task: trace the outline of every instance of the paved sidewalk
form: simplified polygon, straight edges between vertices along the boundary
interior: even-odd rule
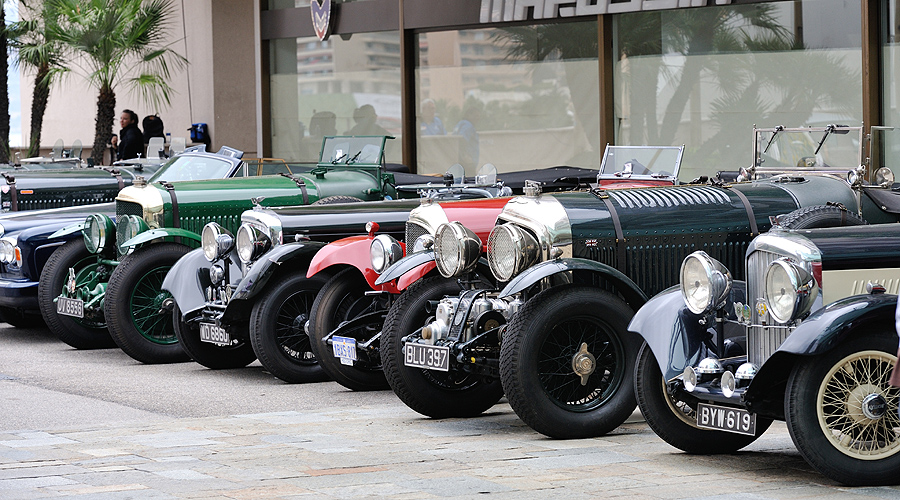
[[[353,393],[333,383],[290,386],[276,381],[258,367],[216,373],[190,363],[165,366],[140,366],[116,350],[80,352],[60,347],[55,340],[0,330],[0,500],[64,498],[112,500],[129,499],[471,498],[534,499],[555,498],[704,499],[900,498],[900,487],[845,488],[814,472],[797,453],[783,424],[777,423],[746,451],[730,456],[692,456],[677,452],[657,438],[636,413],[629,422],[604,438],[565,441],[547,439],[522,424],[504,401],[478,419],[428,420],[408,409],[391,392]],[[259,411],[236,413],[242,400],[250,400]],[[206,383],[215,383],[227,392],[217,392]]]

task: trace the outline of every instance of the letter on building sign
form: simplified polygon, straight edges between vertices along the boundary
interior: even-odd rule
[[[480,23],[520,21],[529,19],[528,12],[532,11],[532,20],[579,16],[593,16],[610,13],[610,14],[640,11],[667,10],[680,8],[703,7],[709,5],[727,5],[732,4],[733,0],[548,0],[482,0],[480,14]],[[312,0],[313,4],[317,1]]]

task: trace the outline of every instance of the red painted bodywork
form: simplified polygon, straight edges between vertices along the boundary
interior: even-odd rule
[[[335,265],[350,265],[358,269],[373,290],[383,290],[392,293],[398,293],[436,267],[433,261],[418,267],[405,274],[398,280],[377,286],[373,284],[379,275],[370,268],[370,243],[373,237],[368,235],[360,235],[341,239],[328,244],[315,254],[308,269],[307,277],[311,277],[322,270]],[[486,246],[488,236],[493,228],[497,217],[510,197],[439,202],[449,221],[458,221],[477,235]],[[405,250],[405,245],[401,241],[401,247]]]

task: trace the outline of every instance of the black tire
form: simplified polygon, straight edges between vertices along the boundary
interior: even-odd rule
[[[172,323],[171,311],[165,309],[167,299],[172,301],[171,294],[161,289],[162,281],[175,262],[190,250],[187,246],[174,243],[157,243],[143,247],[121,260],[110,278],[104,301],[104,311],[112,338],[125,353],[142,363],[157,364],[187,361],[188,356],[178,342]]]
[[[639,337],[626,331],[633,312],[623,300],[608,292],[591,287],[562,286],[548,289],[529,300],[513,318],[503,336],[500,361],[501,380],[511,406],[520,418],[536,431],[554,438],[565,439],[592,437],[608,433],[626,420],[636,408],[633,379],[634,364],[641,342]],[[577,375],[573,368],[576,358],[594,369],[584,378]],[[583,348],[590,354],[579,354]]]
[[[183,321],[181,311],[175,303],[172,320],[174,329],[178,342],[190,358],[201,365],[214,370],[240,368],[245,367],[257,359],[251,345],[247,342],[235,340],[232,345],[224,346],[201,341],[199,321]]]
[[[288,383],[319,382],[329,380],[327,373],[323,370],[310,347],[310,340],[305,328],[313,301],[329,276],[318,275],[306,279],[304,269],[271,281],[253,306],[250,318],[250,338],[253,349],[263,366],[274,376]]]
[[[46,327],[46,325],[41,316],[35,313],[29,313],[10,307],[0,306],[0,321],[3,321],[16,328],[29,329]]]
[[[757,430],[754,436],[702,429],[696,425],[696,416],[697,400],[682,391],[678,400],[669,395],[658,363],[651,349],[645,343],[640,352],[635,372],[635,382],[638,402],[641,412],[648,424],[660,438],[672,446],[688,453],[701,454],[717,454],[732,453],[752,443],[771,425],[773,420],[757,416]]]
[[[310,327],[311,347],[319,363],[332,379],[347,388],[358,391],[380,390],[389,388],[381,365],[378,340],[371,345],[375,349],[370,351],[370,362],[359,360],[353,365],[346,365],[333,355],[333,350],[323,339],[342,323],[357,317],[361,314],[375,312],[380,310],[386,313],[385,298],[364,294],[371,288],[357,269],[351,268],[339,272],[326,283],[318,294],[312,306],[310,317]],[[381,332],[384,323],[382,315],[378,320],[342,334],[356,339],[357,343],[367,342]]]
[[[320,199],[312,203],[311,205],[326,205],[344,203],[350,203],[363,202],[363,200],[359,198],[351,196],[343,195],[335,195]]]
[[[38,301],[41,314],[48,327],[61,341],[77,349],[91,349],[116,347],[116,345],[109,333],[105,319],[101,318],[77,318],[58,314],[55,300],[61,293],[68,279],[68,269],[73,268],[76,272],[76,283],[83,282],[91,272],[98,268],[98,256],[89,252],[85,247],[83,238],[77,238],[67,242],[55,250],[44,266],[40,275],[38,291]]]
[[[500,381],[455,371],[444,372],[411,368],[404,365],[401,339],[425,325],[429,317],[425,307],[429,301],[438,300],[448,295],[459,295],[460,288],[456,281],[437,277],[430,277],[418,281],[405,290],[391,307],[385,320],[381,343],[383,369],[391,388],[404,403],[412,409],[424,415],[435,418],[470,417],[479,415],[497,403],[503,394]]]
[[[779,219],[779,226],[785,229],[807,229],[836,227],[866,225],[866,221],[850,211],[840,207],[831,205],[820,205],[800,208],[785,215]]]
[[[805,358],[796,365],[788,380],[785,402],[785,416],[788,429],[794,442],[801,454],[814,468],[827,477],[849,486],[872,486],[897,484],[897,474],[900,469],[900,418],[898,414],[898,397],[900,389],[890,387],[889,380],[896,356],[897,335],[886,328],[884,332],[874,332],[856,336],[823,355]],[[862,403],[867,395],[876,395],[871,405]]]

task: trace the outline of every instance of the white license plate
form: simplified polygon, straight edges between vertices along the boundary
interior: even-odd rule
[[[410,343],[405,344],[405,354],[404,361],[406,366],[441,371],[449,371],[449,347],[443,346],[434,346],[422,344]]]
[[[210,323],[200,323],[200,341],[221,345],[228,345],[231,341],[230,336],[226,330]]]
[[[752,414],[746,410],[720,406],[698,403],[697,416],[697,425],[702,428],[725,431],[735,433],[751,435],[756,435],[756,414]]]
[[[83,301],[79,299],[73,299],[60,296],[57,300],[57,313],[62,315],[71,316],[79,318],[83,318]]]
[[[340,359],[341,364],[353,366],[353,362],[357,360],[356,345],[356,339],[352,338],[333,336],[332,339],[332,344],[334,356]]]

